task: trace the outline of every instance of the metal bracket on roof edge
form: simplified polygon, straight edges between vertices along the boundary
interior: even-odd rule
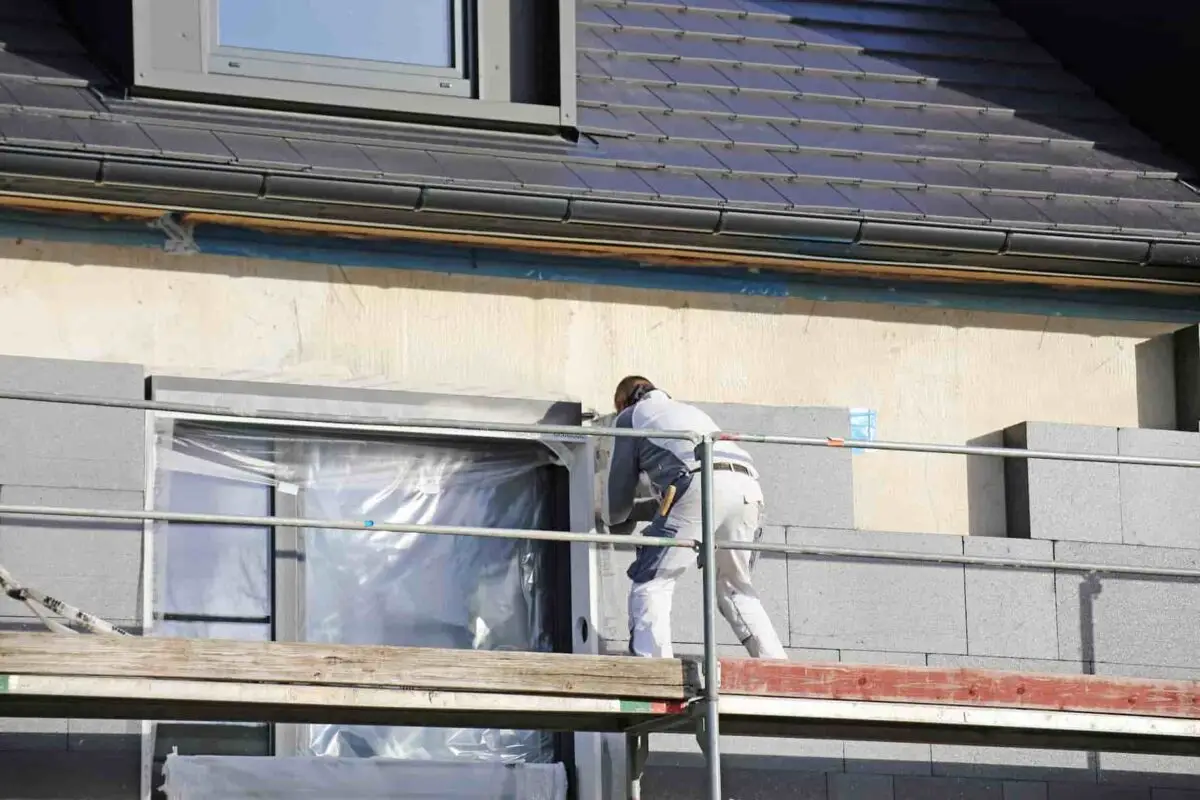
[[[164,245],[164,251],[170,254],[179,255],[192,255],[200,252],[194,238],[194,224],[182,221],[177,213],[169,212],[149,223],[150,226],[163,232],[166,238]]]

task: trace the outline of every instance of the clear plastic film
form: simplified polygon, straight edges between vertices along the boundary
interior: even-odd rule
[[[169,800],[298,800],[302,798],[352,800],[375,800],[407,798],[443,798],[447,800],[566,800],[567,774],[562,764],[509,764],[420,762],[386,759],[292,758],[265,759],[261,758],[168,755],[164,770],[164,793]]]
[[[441,525],[542,529],[550,527],[551,451],[536,442],[380,440],[281,430],[235,430],[178,423],[159,437],[156,506],[168,510]],[[300,576],[293,589],[302,610],[297,639],[315,642],[523,651],[552,649],[546,623],[545,543],[519,540],[307,528],[299,532]],[[156,539],[158,635],[224,638],[271,638],[272,533],[264,528],[172,525],[161,525]],[[551,736],[530,731],[308,725],[301,739],[302,752],[320,756],[500,762],[546,762],[554,759]]]

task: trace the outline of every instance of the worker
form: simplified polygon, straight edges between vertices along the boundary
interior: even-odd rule
[[[602,503],[602,519],[610,528],[627,522],[634,513],[636,489],[643,472],[655,491],[657,506],[645,536],[701,540],[702,501],[699,474],[700,465],[694,444],[688,440],[633,437],[615,438],[607,475],[606,496]],[[627,573],[632,582],[628,606],[631,655],[672,658],[671,613],[675,584],[695,559],[695,553],[687,548],[640,547]],[[713,522],[717,542],[753,542],[759,537],[764,504],[756,470],[749,453],[731,441],[716,441],[713,450]],[[720,549],[716,556],[717,603],[720,611],[752,658],[787,659],[783,646],[751,582],[752,552]],[[720,430],[713,420],[698,408],[675,400],[644,377],[635,375],[621,379],[614,394],[616,428],[680,431],[714,434]]]

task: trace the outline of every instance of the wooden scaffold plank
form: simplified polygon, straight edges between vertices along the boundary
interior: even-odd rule
[[[1017,673],[972,669],[949,669],[922,667],[778,662],[728,659],[721,661],[721,690],[723,694],[819,700],[841,700],[1061,711],[1191,719],[1200,719],[1200,682],[1084,675]]]
[[[682,701],[695,694],[695,668],[679,660],[521,652],[510,652],[272,642],[252,642],[140,637],[76,636],[48,634],[0,633],[0,674],[271,683],[468,692]]]

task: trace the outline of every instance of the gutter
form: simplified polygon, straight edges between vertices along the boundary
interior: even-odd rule
[[[1008,228],[771,212],[737,207],[677,205],[585,195],[568,196],[451,184],[373,182],[294,171],[283,172],[131,156],[69,153],[0,146],[0,186],[7,191],[7,205],[51,207],[56,201],[96,207],[109,206],[162,213],[198,211],[226,224],[245,224],[339,234],[396,238],[406,230],[425,240],[441,238],[437,232],[455,232],[458,241],[485,234],[488,246],[588,249],[603,257],[631,257],[649,263],[755,267],[762,265],[811,271],[959,280],[982,280],[1200,293],[1200,237],[1068,232],[1051,228]]]

